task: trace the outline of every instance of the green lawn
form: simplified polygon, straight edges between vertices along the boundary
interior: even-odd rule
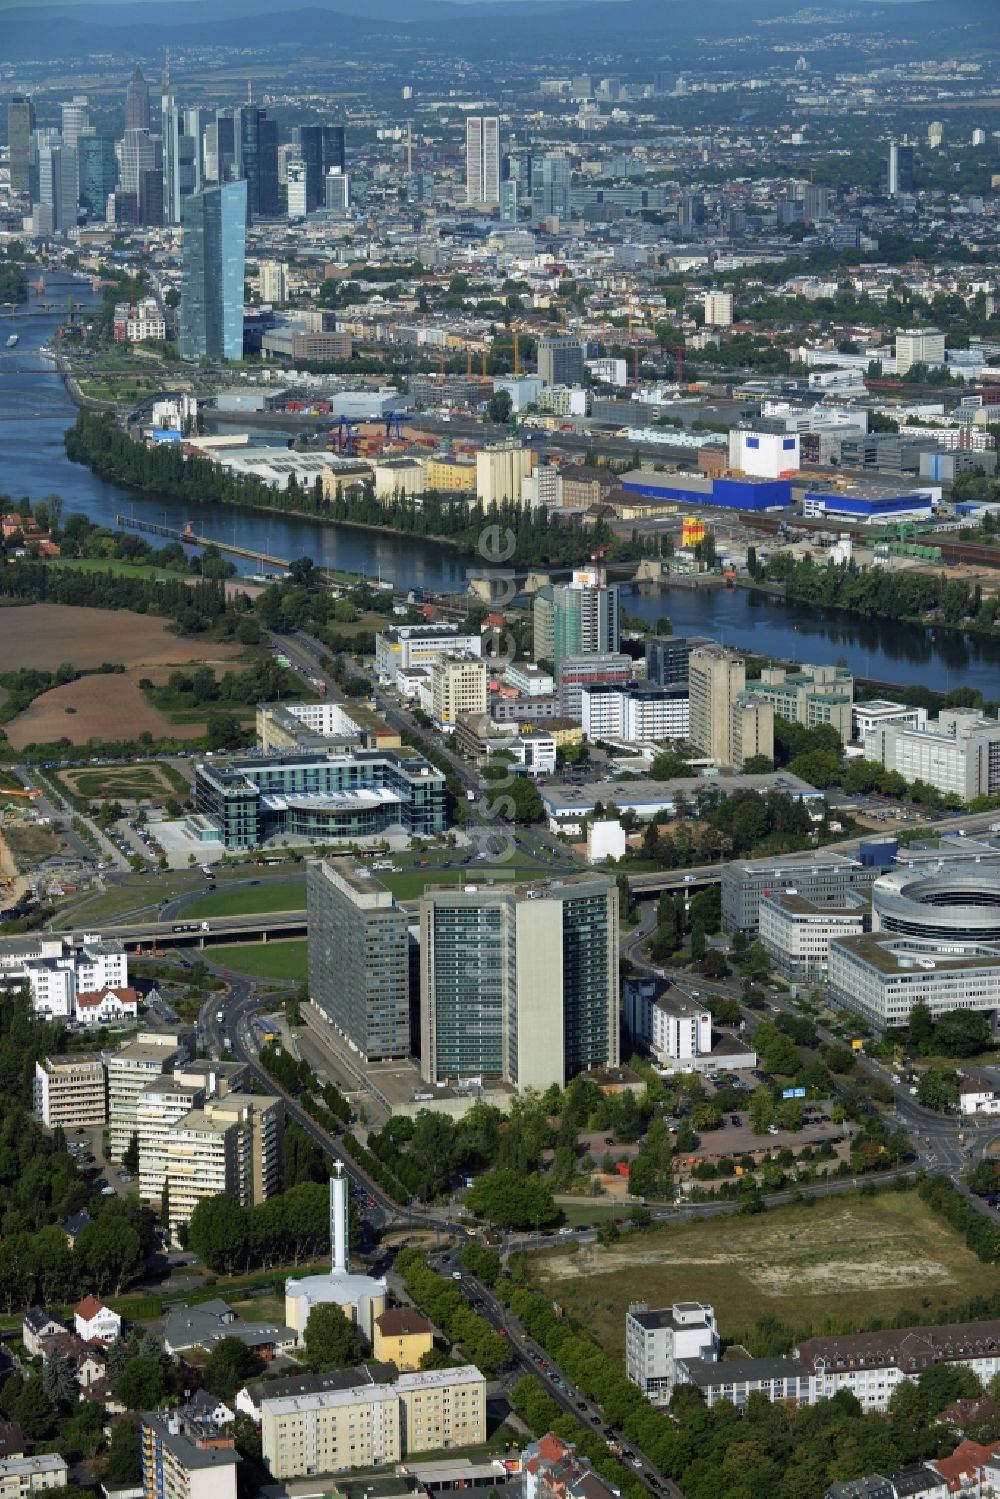
[[[301,982],[307,978],[307,939],[272,940],[265,943],[252,943],[213,947],[206,950],[206,958],[223,968],[263,978]]]
[[[183,916],[200,917],[267,914],[277,912],[305,910],[306,906],[306,881],[304,877],[286,883],[251,887],[247,884],[238,884],[232,888],[208,893],[199,899],[186,905],[183,911]]]
[[[55,559],[51,565],[87,573],[111,573],[116,576],[157,580],[173,580],[194,576],[185,568],[165,568],[146,564],[132,563],[114,559],[78,558]]]
[[[1000,1267],[981,1264],[956,1232],[913,1192],[854,1193],[770,1210],[756,1217],[676,1221],[607,1246],[559,1244],[530,1258],[530,1278],[585,1324],[596,1339],[617,1357],[624,1351],[624,1315],[630,1302],[641,1300],[656,1308],[686,1300],[700,1300],[715,1306],[721,1334],[728,1339],[748,1330],[759,1317],[772,1316],[802,1334],[858,1324],[872,1317],[941,1313],[974,1296],[994,1294],[1000,1287]]]

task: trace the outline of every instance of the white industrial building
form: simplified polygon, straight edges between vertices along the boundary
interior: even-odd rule
[[[886,700],[877,699],[853,704],[852,711],[854,740],[864,743],[866,736],[884,725],[913,729],[921,729],[927,724],[928,710]]]
[[[797,471],[801,468],[800,439],[797,433],[757,431],[734,427],[729,434],[729,465],[731,469],[755,477],[775,479],[791,471]]]
[[[467,655],[482,656],[481,636],[450,625],[403,625],[378,633],[375,637],[375,661],[377,674],[383,683],[396,685],[397,672],[415,667],[427,668],[435,661],[446,655]]]

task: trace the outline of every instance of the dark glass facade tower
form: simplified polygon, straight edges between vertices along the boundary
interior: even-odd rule
[[[82,136],[78,143],[79,201],[91,221],[104,221],[108,195],[115,190],[117,175],[117,164],[113,139],[99,136]]]
[[[182,222],[184,227],[180,319],[180,354],[184,360],[214,359],[240,360],[243,353],[243,312],[246,224],[246,183],[242,181],[204,190],[182,200]]]
[[[346,168],[345,128],[341,126],[308,125],[300,128],[300,150],[306,171],[306,204],[308,213],[325,205],[325,177],[332,167],[344,172]]]
[[[8,105],[8,137],[10,156],[11,190],[17,194],[27,195],[30,190],[31,135],[35,127],[35,112],[32,100],[27,95],[12,95]]]

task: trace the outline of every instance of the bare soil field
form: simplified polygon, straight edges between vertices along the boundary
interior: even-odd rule
[[[155,738],[200,738],[205,732],[205,724],[193,722],[177,723],[151,705],[136,683],[126,674],[82,678],[43,694],[6,727],[6,736],[17,751],[30,743],[49,743],[65,737],[75,744],[85,744],[94,737],[107,741],[132,740],[145,731]]]
[[[28,667],[52,670],[65,661],[82,670],[109,662],[134,667],[226,664],[242,653],[242,646],[180,638],[168,632],[168,621],[124,610],[114,611],[49,604],[33,604],[0,609],[0,633],[5,671]]]

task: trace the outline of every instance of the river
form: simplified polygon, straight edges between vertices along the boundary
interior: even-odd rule
[[[389,579],[399,586],[446,590],[462,590],[472,563],[450,549],[418,540],[306,520],[241,512],[210,503],[194,507],[134,494],[107,483],[65,457],[63,434],[76,411],[53,365],[38,356],[39,346],[53,342],[69,291],[75,300],[93,304],[97,300],[87,283],[47,278],[46,299],[55,305],[52,315],[0,314],[0,493],[37,499],[56,492],[64,498],[64,514],[81,510],[99,523],[113,528],[117,512],[180,528],[190,518],[200,533],[287,558],[308,555],[322,565]],[[795,606],[746,589],[668,587],[652,592],[627,594],[623,602],[629,613],[651,623],[666,614],[680,634],[703,634],[766,656],[823,664],[845,661],[858,676],[945,691],[964,684],[977,687],[990,699],[1000,696],[1000,642]],[[15,350],[4,348],[9,333],[20,335]],[[253,571],[254,564],[236,559],[240,572]]]

